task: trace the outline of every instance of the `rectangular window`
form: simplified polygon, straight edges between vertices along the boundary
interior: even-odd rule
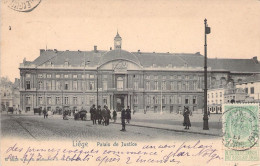
[[[51,78],[51,74],[47,74],[47,78]]]
[[[61,90],[61,82],[60,81],[56,81],[56,90]]]
[[[106,105],[107,105],[107,97],[104,97],[103,100],[103,104]]]
[[[51,90],[51,81],[47,81],[46,84],[46,88],[47,90]]]
[[[51,100],[52,102],[51,97],[47,97],[47,104],[49,105],[53,103],[51,102]]]
[[[154,75],[154,79],[158,79],[158,78],[157,74],[155,77]]]
[[[38,103],[42,105],[43,103],[43,101],[42,97],[38,97]]]
[[[146,75],[146,79],[150,79],[150,75]]]
[[[158,81],[155,81],[154,84],[154,90],[158,90]]]
[[[162,96],[162,102],[161,100],[162,104],[166,104],[166,97],[164,96]]]
[[[218,96],[218,93],[215,94],[217,99]]]
[[[73,81],[73,90],[77,90],[78,88],[77,89],[78,85],[77,87],[77,81]]]
[[[155,104],[159,104],[159,101],[158,96],[155,96],[154,98],[154,102]]]
[[[193,97],[193,104],[197,104],[197,99],[196,98],[198,97],[194,96]]]
[[[77,97],[73,97],[73,104],[75,105],[79,104],[77,102]]]
[[[60,75],[58,74],[56,74],[56,78],[60,78]]]
[[[107,81],[103,81],[103,90],[107,90]]]
[[[134,83],[134,90],[138,90],[138,82],[136,80]]]
[[[146,90],[150,90],[150,82],[148,80],[146,83]]]
[[[26,89],[30,89],[30,81],[26,81]]]
[[[162,90],[166,90],[166,81],[163,81],[162,84],[162,88],[161,86]]]
[[[94,77],[94,75],[90,74],[89,77],[91,79],[95,78]]]
[[[90,81],[89,84],[89,90],[94,90],[95,86],[94,85],[94,81]]]
[[[174,90],[174,82],[170,82],[170,89],[173,90]]]
[[[94,96],[90,96],[89,101],[90,105],[94,104]]]
[[[67,97],[64,98],[64,102],[67,106],[69,103],[69,98]]]
[[[248,88],[245,88],[245,91],[248,95]]]
[[[138,104],[138,96],[136,95],[134,95],[134,104]]]
[[[185,104],[189,104],[189,99],[186,95],[185,100]]]
[[[40,81],[38,83],[38,87],[41,91],[43,88],[43,83],[44,82]]]
[[[166,78],[166,76],[162,76],[162,79],[165,80]]]
[[[222,97],[222,92],[220,92],[220,97]]]
[[[188,74],[187,76],[186,74],[185,79],[188,80],[189,78]]]
[[[61,103],[60,97],[56,97],[55,104],[60,105],[61,104],[60,101]]]
[[[150,96],[146,96],[146,101],[147,105],[150,105],[151,104],[151,100]]]
[[[73,78],[77,78],[78,76],[77,75],[73,75]]]
[[[181,102],[181,96],[178,96],[178,104],[181,104],[182,100]]]
[[[68,82],[65,82],[64,90],[69,90],[69,86]]]
[[[31,98],[27,96],[26,99],[26,103],[27,105],[31,104]]]
[[[43,78],[43,75],[42,74],[38,74],[38,78]]]
[[[181,82],[179,81],[177,86],[177,90],[181,90]]]
[[[64,78],[68,78],[69,77],[67,73],[66,75],[65,73]]]
[[[27,73],[25,76],[27,77],[25,78],[30,78],[31,76],[32,75]]]
[[[250,93],[253,94],[254,94],[254,87],[251,87],[250,89]]]

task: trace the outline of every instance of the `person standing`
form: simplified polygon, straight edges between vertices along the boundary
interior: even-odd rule
[[[108,108],[108,106],[105,106],[105,107],[107,111],[107,120],[106,118],[107,122],[107,125],[109,125],[109,121],[111,118],[111,112]]]
[[[102,106],[98,105],[96,115],[97,120],[98,118],[98,124],[101,124],[102,116],[101,114],[102,110],[101,112],[101,107]]]
[[[131,111],[129,106],[127,106],[126,113],[126,117],[127,123],[130,123],[131,117]]]
[[[47,118],[47,112],[45,107],[43,111],[44,117],[44,119]]]
[[[117,117],[117,113],[114,109],[113,113],[113,117],[114,123],[116,123]]]
[[[93,125],[96,124],[97,115],[97,111],[95,107],[95,105],[94,103],[90,110],[91,118],[92,122],[93,120]]]
[[[107,126],[107,118],[108,114],[107,111],[106,106],[104,106],[101,113],[103,122],[101,123],[106,126]]]
[[[126,131],[125,127],[125,123],[126,113],[125,109],[123,108],[121,112],[121,117],[122,125],[122,129],[119,131]]]
[[[185,129],[189,129],[190,126],[191,128],[191,125],[189,117],[190,113],[189,108],[184,106],[184,114],[183,112],[184,119],[184,123]]]

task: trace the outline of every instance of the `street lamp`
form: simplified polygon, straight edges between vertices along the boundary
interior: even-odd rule
[[[204,111],[203,122],[204,120],[203,126],[203,130],[209,130],[208,121],[207,104],[207,34],[211,33],[210,32],[210,27],[208,27],[207,23],[207,19],[204,20],[205,28],[205,36],[204,53],[204,57],[205,55],[204,60]]]

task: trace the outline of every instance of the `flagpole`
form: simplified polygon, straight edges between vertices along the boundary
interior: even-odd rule
[[[205,36],[204,53],[204,111],[203,122],[204,120],[203,126],[203,130],[209,130],[208,121],[207,104],[207,34],[210,33],[209,28],[208,26],[207,28],[207,19],[204,20],[205,28]]]

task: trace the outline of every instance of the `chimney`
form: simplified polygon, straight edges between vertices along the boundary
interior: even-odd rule
[[[140,54],[141,53],[139,48],[138,53]]]
[[[257,57],[258,56],[256,56],[252,58],[255,63],[258,64],[259,63]]]
[[[112,50],[112,47],[110,47],[110,50]]]
[[[97,47],[98,46],[94,45],[94,52],[97,53],[98,51],[97,52]]]

